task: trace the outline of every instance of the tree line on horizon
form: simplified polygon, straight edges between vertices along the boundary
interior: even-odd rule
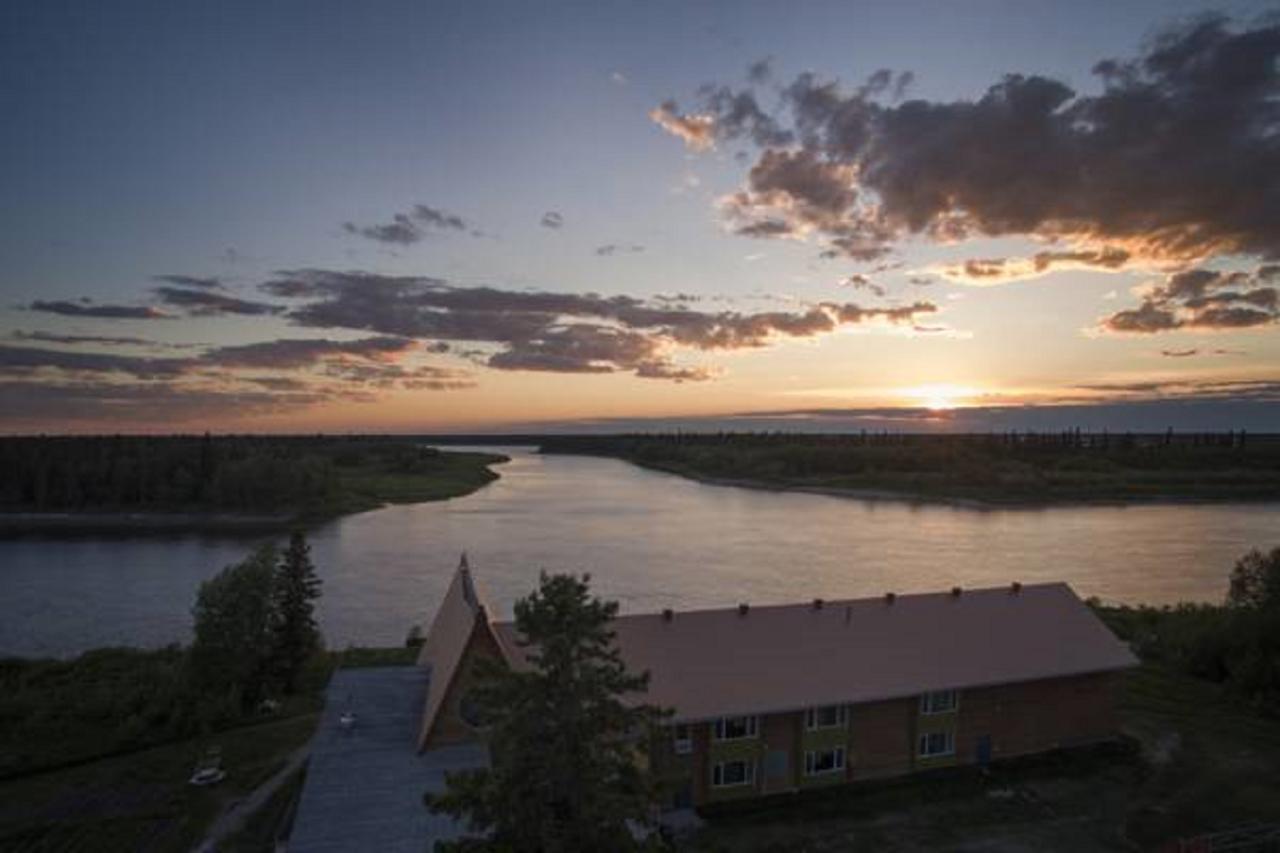
[[[0,437],[0,509],[38,511],[112,510],[205,510],[275,512],[325,505],[342,495],[342,472],[368,465],[387,472],[412,473],[440,452],[397,438],[302,436],[214,436],[206,433],[202,436],[40,436]]]

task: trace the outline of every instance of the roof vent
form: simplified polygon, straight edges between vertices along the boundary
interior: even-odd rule
[[[951,596],[954,598],[959,598],[964,590],[959,586],[954,586],[951,590]]]
[[[662,617],[663,621],[667,622],[671,622],[673,620],[674,614],[673,610],[670,608],[666,608],[662,610]]]
[[[1021,582],[1015,581],[1011,583],[1010,590],[1010,594],[1017,594],[1021,592],[1022,588]]]
[[[821,610],[824,605],[824,600],[821,598],[814,598],[812,604],[813,610]]]
[[[852,614],[852,605],[847,605],[845,609],[845,623],[848,624],[850,623]]]
[[[885,600],[886,604],[893,604],[896,599],[896,593],[892,592],[887,592],[885,595]]]
[[[741,616],[746,616],[749,610],[749,605],[746,603],[740,603],[738,606],[738,614]]]

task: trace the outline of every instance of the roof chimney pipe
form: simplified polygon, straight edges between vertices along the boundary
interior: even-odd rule
[[[1010,591],[1011,594],[1017,594],[1021,592],[1022,588],[1022,584],[1018,581],[1011,582]]]
[[[749,605],[746,603],[740,603],[738,606],[738,614],[741,616],[746,616],[749,610]]]
[[[892,605],[896,599],[896,593],[892,592],[887,592],[885,595],[885,600],[886,604]]]
[[[959,598],[963,593],[962,587],[958,586],[954,586],[951,590],[951,596],[954,598]]]
[[[662,610],[662,618],[664,622],[669,622],[673,621],[674,613],[671,608],[666,608]]]
[[[824,605],[824,600],[821,598],[814,598],[812,604],[813,610],[821,610]]]

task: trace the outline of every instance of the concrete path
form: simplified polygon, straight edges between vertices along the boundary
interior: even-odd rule
[[[308,758],[311,746],[307,743],[290,754],[283,768],[247,796],[230,804],[215,821],[207,832],[204,841],[195,849],[197,853],[214,853],[220,844],[240,830],[248,819],[261,808],[274,793],[296,772],[301,768]]]
[[[435,841],[457,838],[464,830],[450,818],[429,813],[422,799],[428,790],[443,790],[445,772],[485,765],[488,756],[480,745],[463,745],[417,753],[416,743],[427,687],[427,671],[415,666],[337,670],[328,687],[324,714],[313,741],[307,775],[288,845],[289,853],[401,853],[422,853],[433,849]],[[356,713],[355,727],[344,731],[337,720],[346,709]]]

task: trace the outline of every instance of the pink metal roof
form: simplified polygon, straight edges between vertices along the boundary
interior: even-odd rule
[[[789,711],[822,704],[854,703],[912,696],[931,690],[973,687],[1122,669],[1138,662],[1064,582],[966,591],[896,596],[892,604],[884,598],[826,601],[820,609],[808,604],[752,607],[742,616],[738,608],[677,612],[669,622],[660,614],[623,615],[614,622],[617,644],[630,670],[651,672],[648,702],[675,709],[675,720],[701,720],[727,715]],[[494,623],[505,650],[517,665],[522,664],[512,622]]]

